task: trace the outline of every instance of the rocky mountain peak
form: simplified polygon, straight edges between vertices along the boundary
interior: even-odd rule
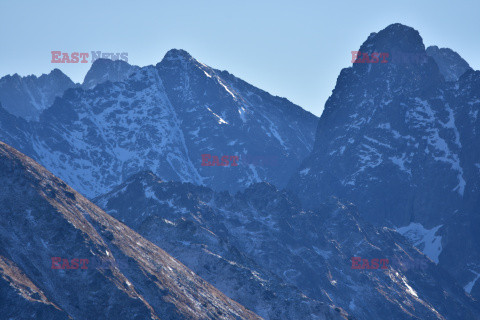
[[[191,55],[186,51],[182,49],[171,49],[166,53],[164,57],[156,66],[159,70],[164,70],[160,73],[165,73],[165,70],[169,70],[172,72],[177,72],[180,70],[187,72],[199,73],[203,74],[203,69],[207,70],[211,70],[211,69],[197,60]]]
[[[462,74],[464,74],[467,70],[471,69],[468,63],[456,52],[448,48],[438,48],[438,46],[431,46],[426,49],[426,54],[433,58],[439,67],[440,71],[447,81],[455,81],[459,79]]]
[[[57,68],[54,69],[47,75],[58,79],[69,79],[69,77],[59,69]],[[44,74],[39,78],[43,77],[47,77],[48,76]]]
[[[170,49],[165,55],[162,61],[168,61],[185,60],[194,59],[188,52],[182,49]]]
[[[105,59],[101,58],[94,61],[91,67],[84,78],[83,87],[89,89],[93,88],[98,84],[108,81],[115,82],[122,81],[129,77],[132,73],[140,69],[138,66],[133,66],[122,60],[117,60]]]
[[[43,74],[39,77],[32,75],[23,77],[16,74],[12,76],[8,75],[0,79],[0,102],[7,111],[12,114],[28,120],[37,120],[41,112],[52,104],[56,97],[60,97],[65,90],[77,86],[74,82],[59,69],[54,69],[48,74]]]
[[[418,31],[411,27],[403,25],[399,23],[395,23],[388,26],[377,33],[371,33],[370,35],[360,48],[360,51],[365,52],[375,51],[380,52],[387,52],[396,51],[417,53],[421,53],[425,51],[425,47],[422,39]]]
[[[432,47],[426,50],[417,31],[396,23],[369,37],[360,50],[379,52],[393,50],[391,60],[386,63],[354,63],[352,68],[343,69],[332,95],[327,102],[319,123],[313,152],[303,163],[289,185],[290,189],[297,192],[303,203],[315,207],[319,205],[319,200],[332,195],[351,201],[358,206],[361,217],[375,224],[393,227],[412,235],[412,241],[433,260],[451,270],[451,261],[459,261],[459,266],[453,274],[464,287],[474,290],[468,285],[480,268],[470,264],[472,253],[457,245],[466,241],[452,222],[458,220],[461,212],[466,212],[468,217],[474,217],[477,211],[479,195],[479,154],[474,146],[479,144],[478,125],[480,78],[477,71],[468,70],[460,57],[451,50]],[[468,225],[471,236],[478,233],[479,225]],[[444,79],[457,77],[463,72],[458,82],[452,84]],[[435,244],[427,237],[440,237]],[[472,236],[471,243],[479,240]],[[459,274],[469,275],[463,278]]]

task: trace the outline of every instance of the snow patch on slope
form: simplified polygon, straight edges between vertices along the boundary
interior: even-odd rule
[[[206,108],[214,115],[218,118],[218,123],[220,124],[225,123],[223,124],[228,124],[228,122],[226,121],[218,115],[212,111],[209,107]]]
[[[436,236],[437,231],[444,225],[437,226],[431,229],[427,229],[423,227],[420,223],[416,223],[412,222],[407,226],[399,228],[395,230],[413,242],[413,245],[422,249],[422,252],[437,264],[439,262],[438,258],[442,250],[441,240],[441,236]]]
[[[480,273],[478,273],[472,270],[469,270],[476,275],[475,279],[473,280],[464,287],[464,290],[468,293],[470,294],[472,289],[476,282],[480,277]]]

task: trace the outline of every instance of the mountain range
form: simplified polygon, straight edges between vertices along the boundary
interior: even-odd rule
[[[0,307],[9,317],[67,318],[258,319],[479,319],[480,279],[480,217],[480,154],[479,147],[480,71],[475,70],[454,50],[433,46],[426,48],[418,30],[397,23],[369,36],[357,51],[368,54],[388,53],[387,63],[355,63],[341,71],[320,119],[282,97],[273,96],[226,72],[205,65],[183,50],[171,49],[158,64],[138,68],[123,61],[95,60],[82,83],[77,85],[58,69],[41,76],[6,76],[0,79],[0,149],[0,173],[2,177],[0,251],[0,301],[13,301]],[[110,262],[109,267],[90,270],[51,270],[51,257],[82,258]],[[382,259],[390,261],[386,269],[354,269],[354,259]],[[130,311],[120,316],[122,306]]]
[[[82,86],[68,89],[39,115],[39,121],[29,121],[0,110],[0,139],[30,156],[86,196],[91,197],[104,193],[133,174],[145,170],[151,170],[164,180],[175,180],[205,185],[217,190],[237,191],[255,182],[268,181],[283,187],[303,159],[312,150],[317,117],[284,99],[272,96],[223,71],[219,71],[204,65],[182,50],[170,50],[159,64],[141,68],[129,66],[125,61],[95,60]],[[202,157],[205,153],[219,159],[224,156],[238,158],[237,166],[202,166]],[[123,80],[118,74],[120,69],[125,72]]]

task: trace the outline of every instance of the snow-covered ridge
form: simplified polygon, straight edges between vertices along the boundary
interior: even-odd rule
[[[286,184],[288,177],[312,148],[317,117],[284,99],[272,96],[223,71],[216,70],[196,60],[184,50],[169,50],[160,64],[140,68],[121,61],[112,61],[101,59],[95,61],[86,77],[82,88],[69,90],[51,106],[42,113],[39,122],[30,125],[17,118],[15,127],[4,125],[0,131],[0,138],[30,155],[84,194],[92,196],[102,193],[132,174],[144,170],[151,170],[163,179],[209,185],[218,190],[238,190],[247,186],[252,182],[269,181],[281,186]],[[234,156],[245,154],[279,158],[279,169],[259,164],[240,163],[239,167],[220,170],[201,166],[201,156],[205,153]],[[12,123],[5,115],[4,123]]]

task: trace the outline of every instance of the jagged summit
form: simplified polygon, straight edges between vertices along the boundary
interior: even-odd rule
[[[94,61],[90,69],[85,76],[84,81],[82,86],[85,88],[90,89],[94,87],[98,84],[108,81],[114,82],[118,81],[122,81],[129,77],[132,73],[140,69],[138,66],[131,65],[126,62],[122,60],[118,60],[104,59],[101,58]]]
[[[43,73],[39,76],[35,75],[36,74],[31,74],[24,76],[19,75],[18,73],[10,74],[4,76],[0,79],[0,83],[2,83],[7,79],[16,79],[14,80],[19,81],[22,79],[42,79],[50,77],[65,78],[70,80],[70,78],[58,68],[54,68],[48,73]]]
[[[98,58],[100,59],[96,59],[92,64],[92,68],[91,66],[90,70],[98,68],[104,68],[113,65],[130,65],[129,63],[122,60],[115,60],[103,58]]]
[[[159,69],[164,69],[179,70],[177,69],[185,70],[189,69],[193,67],[196,69],[200,68],[212,71],[211,69],[197,60],[191,55],[186,51],[182,49],[172,49],[167,52],[162,60],[155,65]]]
[[[165,55],[163,59],[164,60],[169,60],[167,61],[175,60],[179,60],[186,59],[186,60],[190,59],[194,59],[188,52],[182,49],[174,49],[176,48],[169,50]]]
[[[59,69],[58,68],[54,68],[48,75],[55,76],[58,77],[64,77],[69,79],[69,77]],[[46,76],[47,76],[46,74],[42,74],[40,77],[40,78]]]
[[[3,107],[10,113],[28,120],[37,120],[41,112],[52,104],[56,97],[61,96],[65,90],[77,86],[72,80],[59,69],[54,69],[48,74],[43,74],[40,76],[31,75],[23,77],[17,74],[4,76],[0,81],[0,101]]]
[[[426,52],[424,43],[418,31],[411,27],[396,23],[388,26],[382,30],[376,33],[371,33],[364,43],[360,46],[357,58],[366,63],[353,63],[353,70],[343,72],[343,76],[348,76],[351,72],[358,73],[356,76],[370,76],[374,78],[391,78],[391,85],[401,88],[408,88],[412,90],[421,87],[432,82],[444,81],[444,77],[441,74],[433,58],[429,57]],[[417,83],[412,85],[408,79],[414,78]]]

